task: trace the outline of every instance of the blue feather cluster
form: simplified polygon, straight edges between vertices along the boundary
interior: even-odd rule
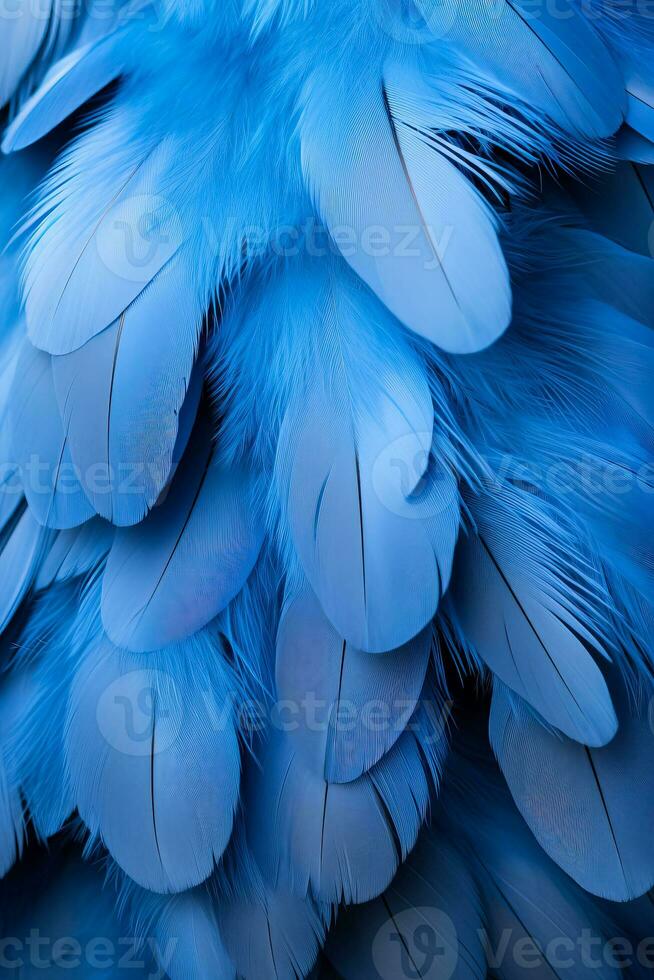
[[[654,13],[640,0],[183,0],[21,0],[0,14],[0,238],[0,915],[0,976],[211,980],[448,980],[646,977],[654,968],[654,542]]]

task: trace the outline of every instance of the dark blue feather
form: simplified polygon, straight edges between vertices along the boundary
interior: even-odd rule
[[[2,686],[0,690],[0,877],[4,876],[21,854],[23,849],[26,819],[14,757],[9,744],[13,727],[19,724],[29,703],[30,684],[31,678],[24,671],[2,679]]]
[[[481,901],[477,886],[460,855],[447,841],[424,830],[418,843],[383,895],[370,903],[342,912],[326,946],[326,955],[344,980],[377,980],[381,969],[390,976],[430,977],[437,965],[438,972],[460,980],[484,980],[486,972]]]
[[[586,747],[546,728],[517,698],[512,698],[500,687],[494,689],[490,731],[491,741],[518,808],[546,852],[584,888],[592,893],[621,902],[641,895],[654,885],[654,862],[650,859],[649,830],[654,814],[654,781],[651,764],[651,729],[647,702],[631,703],[624,684],[614,670],[611,687],[621,725],[612,743],[599,749]]]
[[[280,702],[309,710],[315,705],[315,717],[300,717],[289,738],[312,772],[330,783],[352,782],[375,765],[400,737],[415,709],[423,687],[430,655],[431,631],[430,626],[403,647],[381,654],[364,653],[350,646],[332,627],[310,589],[304,589],[287,604],[278,630],[276,668],[276,692]]]
[[[574,541],[538,496],[511,489],[507,483],[502,489],[502,496],[487,494],[470,502],[477,528],[461,538],[450,597],[453,623],[460,641],[472,649],[502,681],[528,701],[550,724],[583,743],[601,746],[614,736],[617,723],[607,686],[588,648],[599,645],[592,631],[602,624],[591,616],[588,604],[593,598],[593,569],[584,561],[583,552],[574,553]]]
[[[118,530],[108,559],[103,584],[102,613],[105,630],[115,643],[138,652],[152,650],[185,638],[204,626],[226,607],[243,586],[257,559],[263,536],[263,529],[254,496],[254,477],[242,469],[227,469],[214,459],[206,428],[202,421],[190,443],[188,455],[165,499],[139,526]]]

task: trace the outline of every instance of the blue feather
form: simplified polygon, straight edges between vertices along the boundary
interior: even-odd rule
[[[158,948],[167,954],[159,960],[160,969],[166,969],[166,976],[173,980],[212,980],[217,977],[228,979],[236,977],[234,969],[217,926],[216,919],[207,895],[197,891],[191,891],[166,900],[163,916],[157,923],[156,932]]]
[[[25,909],[18,883],[14,882],[10,890],[11,902],[3,933],[14,940],[8,946],[2,972],[8,976],[22,975],[27,980],[33,980],[47,972],[48,980],[109,980],[127,972],[133,980],[150,980],[157,975],[157,965],[151,956],[155,937],[140,949],[127,932],[124,923],[115,907],[115,901],[100,872],[86,864],[73,852],[68,854],[60,849],[51,859],[42,856],[32,874],[33,884],[39,883],[37,892]]]
[[[303,169],[320,214],[338,244],[340,233],[345,243],[341,250],[349,263],[404,325],[449,351],[465,353],[485,347],[500,335],[510,320],[510,296],[505,265],[496,238],[492,218],[476,191],[468,184],[439,145],[429,145],[429,132],[439,122],[437,110],[409,95],[420,75],[388,64],[383,79],[370,74],[352,80],[346,92],[347,79],[335,84],[328,66],[316,68],[305,87],[301,131]],[[340,106],[339,112],[328,112],[327,96]],[[475,284],[468,275],[470,263],[480,276]],[[369,232],[376,231],[381,239],[373,239]]]
[[[42,138],[83,105],[87,100],[120,75],[123,66],[120,51],[116,51],[117,44],[122,38],[112,33],[107,36],[76,47],[52,67],[37,90],[27,99],[5,133],[2,143],[2,153],[9,153],[23,149]]]
[[[548,730],[516,699],[510,699],[500,686],[494,690],[490,732],[492,744],[517,805],[544,850],[586,890],[616,901],[624,901],[641,895],[654,885],[654,864],[649,858],[649,828],[654,810],[654,783],[651,775],[650,730],[647,703],[631,703],[622,681],[613,671],[611,688],[621,724],[618,733],[610,744],[601,748],[586,747]]]
[[[485,748],[464,739],[458,754],[453,756],[447,784],[451,789],[441,801],[437,821],[439,835],[448,837],[459,848],[476,880],[482,900],[484,928],[482,938],[487,955],[489,972],[504,980],[519,980],[529,968],[537,976],[586,978],[588,974],[588,952],[582,937],[590,937],[600,947],[616,934],[615,924],[597,904],[547,857],[514,807]],[[607,956],[599,960],[595,968],[604,980],[616,980],[620,973]],[[562,967],[562,950],[566,966]]]
[[[617,724],[608,689],[587,647],[599,647],[592,630],[601,629],[601,604],[593,605],[593,572],[573,538],[538,497],[504,486],[501,494],[487,495],[470,502],[477,528],[461,539],[449,601],[452,621],[460,641],[471,648],[499,678],[538,710],[548,722],[578,741],[591,745],[607,744],[616,732]]]
[[[120,893],[120,907],[124,910],[136,938],[154,947],[153,952],[160,969],[171,980],[213,980],[217,977],[235,980],[235,972],[218,927],[215,913],[207,888],[202,886],[178,895],[164,896],[143,890],[126,877],[122,883]]]
[[[93,510],[82,488],[72,456],[66,422],[62,423],[57,406],[51,361],[50,357],[25,340],[17,365],[10,409],[10,418],[14,459],[19,463],[24,492],[32,513],[42,525],[54,528],[68,528],[77,526],[90,518]]]
[[[616,137],[615,150],[618,159],[631,161],[635,163],[652,165],[654,161],[654,143],[626,125],[621,128]]]
[[[562,129],[594,138],[610,136],[618,127],[623,117],[626,101],[623,79],[614,59],[595,29],[573,0],[564,0],[560,8],[540,8],[536,13],[525,0],[504,0],[492,5],[476,0],[461,6],[450,0],[442,4],[434,0],[417,0],[416,4],[436,42],[444,36],[451,47],[460,49],[478,66],[505,87],[508,98],[516,96],[529,105],[536,106]]]
[[[486,977],[481,902],[476,883],[457,851],[449,843],[424,830],[418,843],[383,895],[374,901],[343,912],[328,939],[326,955],[344,980],[377,980],[380,965],[389,975],[430,975],[422,972],[429,963],[427,956],[429,947],[437,951],[439,970],[458,980],[482,980]],[[428,945],[419,941],[424,933],[428,938]]]
[[[50,0],[44,7],[48,16],[43,16],[43,12],[27,4],[15,11],[19,15],[6,18],[2,47],[2,68],[0,72],[0,106],[4,105],[11,97],[28,70],[47,34],[49,16],[54,3]]]
[[[206,879],[229,842],[239,790],[240,756],[231,695],[233,682],[216,638],[206,630],[179,646],[145,660],[116,649],[104,638],[86,653],[72,685],[66,729],[66,753],[76,807],[94,839],[101,839],[119,866],[140,885],[160,893],[181,892]]]
[[[191,308],[205,312],[214,299],[221,280],[239,276],[245,250],[261,248],[261,236],[271,248],[281,226],[303,201],[299,177],[280,185],[276,163],[288,160],[287,132],[271,111],[263,132],[256,119],[261,104],[260,87],[275,69],[264,57],[261,62],[235,60],[230,38],[214,38],[208,51],[197,34],[176,25],[170,17],[164,30],[146,30],[148,58],[137,57],[141,47],[126,33],[130,64],[122,85],[90,129],[70,145],[59,158],[23,227],[31,230],[25,254],[24,286],[26,319],[33,343],[53,354],[68,354],[116,321],[150,283],[149,300],[156,307],[161,272],[173,260],[186,284],[182,290]],[[225,139],[228,123],[238,113],[245,126],[236,140]],[[194,91],[186,84],[191,63],[208,84]],[[214,76],[217,61],[224,63],[219,77]],[[258,109],[251,114],[243,107],[250,103]]]
[[[614,171],[602,183],[601,188],[595,183],[574,186],[574,199],[593,229],[632,251],[651,257],[649,237],[654,213],[654,176],[649,168],[625,162],[618,164]]]
[[[48,215],[44,225],[33,232],[25,273],[25,308],[29,337],[36,346],[57,355],[73,352],[117,320],[151,282],[152,286],[142,306],[156,316],[160,305],[159,284],[163,284],[166,298],[169,277],[156,277],[171,262],[180,245],[179,221],[170,202],[156,193],[160,172],[170,165],[172,146],[164,144],[144,148],[131,142],[128,120],[116,114],[82,137],[67,150],[50,179],[35,216]],[[172,266],[173,276],[179,268],[179,259]]]
[[[67,584],[50,589],[36,601],[18,643],[17,664],[29,678],[24,708],[12,728],[9,745],[16,780],[27,805],[32,825],[38,837],[44,841],[59,832],[75,806],[64,754],[64,733],[67,705],[75,664],[74,649],[77,612],[80,597],[77,585]]]
[[[310,322],[319,310],[319,332],[315,352],[309,351],[305,389],[296,392],[284,419],[276,463],[283,511],[303,569],[326,614],[343,637],[360,650],[381,651],[396,648],[411,639],[429,622],[448,583],[459,518],[457,482],[440,459],[429,459],[434,427],[433,407],[424,366],[396,331],[384,310],[352,277],[335,268],[329,277],[314,273],[293,298],[297,322]]]
[[[244,470],[227,469],[214,459],[205,424],[201,420],[189,448],[189,455],[166,499],[137,527],[117,530],[108,560],[103,582],[102,613],[104,628],[115,643],[138,652],[156,649],[190,636],[209,622],[226,607],[243,586],[255,563],[262,543],[263,533],[255,498],[254,477]]]
[[[282,715],[261,750],[260,757],[250,766],[245,795],[248,841],[266,879],[275,887],[286,888],[303,897],[310,891],[320,902],[364,902],[377,896],[386,888],[400,864],[414,844],[427,811],[431,784],[437,771],[444,740],[442,731],[429,730],[424,736],[416,728],[405,732],[390,750],[369,772],[349,783],[330,783],[310,769],[294,746]]]
[[[114,531],[111,525],[99,518],[93,518],[79,528],[63,531],[58,534],[39,568],[34,587],[38,590],[46,590],[55,583],[65,582],[71,579],[88,575],[96,569],[106,557],[113,541]]]
[[[317,707],[317,718],[310,722],[302,717],[288,738],[312,772],[330,783],[352,782],[375,765],[400,737],[415,709],[423,688],[431,649],[431,628],[427,628],[403,647],[383,654],[370,654],[354,649],[333,629],[310,590],[304,589],[287,603],[278,631],[276,669],[276,691],[281,703],[298,706],[313,702]]]
[[[309,890],[321,900],[334,903],[368,900],[383,891],[396,871],[401,858],[396,849],[394,825],[390,823],[371,776],[366,775],[354,783],[329,785],[319,776],[309,774],[292,748],[289,740],[277,733],[269,741],[261,758],[261,771],[252,776],[252,785],[246,793],[248,838],[267,879],[276,887],[289,888],[301,896]],[[407,817],[412,823],[408,838],[401,843],[408,850],[414,843],[427,806],[427,786],[416,787],[410,765],[402,789],[409,799]],[[399,743],[399,752],[408,747]]]
[[[6,533],[0,556],[0,632],[4,631],[12,619],[19,606],[31,588],[44,552],[47,548],[50,536],[38,523],[28,509],[24,509],[13,526]]]
[[[294,980],[299,976],[306,976],[312,967],[325,936],[325,919],[310,897],[302,898],[281,889],[272,889],[264,880],[245,839],[244,829],[240,825],[235,831],[231,848],[226,857],[223,867],[210,884],[219,930],[239,977],[253,978],[273,976],[281,980]]]
[[[137,524],[154,505],[169,476],[177,438],[180,411],[190,379],[198,343],[201,319],[188,301],[182,268],[172,263],[163,272],[121,316],[119,320],[72,353],[51,359],[55,390],[67,440],[66,447],[77,467],[83,487],[96,512],[118,526]]]
[[[17,673],[4,679],[0,697],[0,877],[4,876],[22,853],[25,833],[25,817],[19,782],[17,777],[14,757],[9,745],[12,729],[15,725],[19,724],[29,702],[30,680],[28,673]]]

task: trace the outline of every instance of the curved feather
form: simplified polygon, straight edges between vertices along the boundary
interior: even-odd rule
[[[605,918],[583,892],[579,889],[550,862],[515,815],[497,813],[498,823],[494,842],[480,846],[481,868],[478,877],[483,897],[484,917],[487,923],[486,941],[489,948],[489,965],[502,980],[517,980],[524,976],[524,960],[520,955],[521,948],[529,950],[529,964],[543,977],[558,978],[571,977],[582,980],[588,975],[588,958],[584,954],[578,937],[589,936],[596,943],[606,943],[613,932],[604,932]],[[599,961],[595,969],[604,980],[616,980],[620,973],[608,958]],[[565,958],[560,955],[562,949],[566,950]]]
[[[328,939],[325,953],[343,980],[378,980],[377,964],[383,963],[388,975],[401,976],[409,969],[416,977],[422,976],[427,962],[425,945],[420,930],[428,934],[431,948],[438,950],[439,971],[458,980],[483,980],[486,976],[486,963],[482,943],[483,931],[481,901],[476,884],[460,855],[444,838],[424,830],[417,844],[383,895],[371,902],[342,912]]]
[[[75,808],[64,753],[64,733],[68,699],[75,666],[75,659],[71,652],[74,645],[80,594],[76,584],[50,589],[35,601],[20,637],[17,650],[18,666],[23,665],[31,677],[23,709],[12,726],[8,743],[15,778],[29,811],[30,821],[39,839],[45,840],[58,833]]]
[[[115,113],[78,139],[65,153],[45,185],[43,200],[33,217],[44,221],[33,233],[25,270],[25,310],[29,336],[34,345],[54,355],[69,354],[116,321],[148,285],[152,283],[146,302],[156,317],[159,308],[158,287],[163,284],[165,293],[168,280],[157,276],[181,246],[180,217],[170,201],[159,194],[160,175],[170,166],[174,150],[170,141],[143,148],[142,141],[134,142],[129,115]]]
[[[330,783],[352,782],[375,765],[400,737],[415,709],[424,684],[431,649],[431,628],[427,628],[401,648],[381,654],[370,654],[352,648],[332,627],[311,590],[305,589],[293,598],[284,611],[277,635],[276,695],[282,703],[298,707],[316,704],[316,717],[309,719],[300,710],[300,721],[288,737],[312,772]]]
[[[536,106],[563,130],[593,138],[607,137],[616,131],[622,121],[626,103],[623,77],[616,62],[592,22],[573,0],[565,0],[556,8],[544,6],[535,9],[525,0],[504,0],[491,4],[477,0],[462,5],[450,0],[442,4],[435,0],[416,0],[416,5],[436,40],[444,39],[449,45],[463,50],[477,66],[484,69],[514,97],[531,106]]]
[[[634,16],[629,19],[635,30],[627,30],[622,35],[614,30],[609,32],[607,40],[612,47],[617,61],[623,73],[627,95],[626,122],[631,129],[648,140],[654,139],[654,75],[651,68],[651,60],[653,47],[651,32],[646,17],[634,10]],[[608,17],[603,26],[615,13],[608,4]]]
[[[34,868],[25,869],[25,877],[31,886],[28,901],[21,893],[21,879],[9,885],[9,915],[2,932],[13,938],[2,970],[8,977],[20,970],[25,980],[34,980],[46,972],[50,980],[62,980],[66,977],[74,977],[78,980],[98,980],[127,973],[134,980],[146,980],[157,975],[157,965],[151,956],[154,937],[140,947],[122,922],[112,889],[108,887],[100,870],[84,863],[77,853],[54,846],[52,856],[35,855]]]
[[[139,526],[117,530],[103,579],[102,617],[105,630],[116,644],[138,652],[156,649],[189,636],[212,620],[242,588],[258,557],[264,531],[255,499],[254,477],[243,469],[227,469],[214,460],[208,432],[200,419],[185,459],[166,498]]]
[[[128,893],[134,910],[135,934],[147,933],[149,943],[154,946],[153,952],[160,969],[171,980],[214,980],[218,977],[225,980],[235,980],[235,971],[222,939],[208,892],[203,886],[178,895],[164,897],[137,889],[129,882]]]
[[[654,216],[654,175],[649,167],[622,162],[598,185],[576,184],[574,190],[574,198],[592,228],[626,248],[651,258],[650,233]]]
[[[574,554],[562,531],[536,499],[513,493],[503,502],[487,494],[472,504],[477,530],[461,537],[450,595],[455,619],[465,640],[500,679],[533,706],[551,724],[579,742],[598,746],[610,741],[618,726],[607,686],[587,646],[598,646],[588,627],[588,616],[584,603],[585,576],[589,578],[580,559],[575,573]]]
[[[278,980],[294,980],[298,976],[306,976],[314,964],[324,933],[324,927],[310,899],[303,900],[287,892],[270,890],[262,884],[262,893],[259,900],[238,895],[216,899],[216,914],[222,938],[240,977],[253,980],[260,977],[274,977]]]
[[[29,509],[24,509],[5,539],[0,555],[0,633],[6,628],[33,583],[44,550],[47,546],[48,535],[32,515]]]
[[[244,823],[240,821],[236,826],[220,872],[212,879],[209,888],[221,936],[239,975],[245,979],[272,976],[285,980],[309,975],[325,936],[330,910],[319,908],[310,896],[300,897],[282,889],[274,889],[266,882],[247,842]]]
[[[615,924],[594,899],[573,882],[544,852],[517,811],[486,746],[463,737],[458,747],[463,751],[451,756],[452,766],[446,774],[437,823],[438,837],[452,841],[460,851],[476,881],[482,901],[483,938],[489,972],[503,980],[519,980],[528,968],[544,978],[586,978],[589,967],[588,948],[581,937],[586,937],[600,948],[615,932]],[[597,961],[594,968],[604,980],[615,980],[620,972],[614,962],[609,957]],[[475,720],[468,716],[466,728],[475,728]]]
[[[184,891],[206,879],[229,841],[238,795],[240,775],[239,747],[230,699],[230,678],[214,639],[201,633],[184,648],[172,651],[172,661],[157,658],[154,665],[116,649],[105,638],[86,655],[72,686],[66,735],[66,749],[75,803],[93,837],[100,838],[120,867],[141,886],[160,893]],[[207,698],[213,698],[221,723],[216,726]]]
[[[42,525],[54,528],[70,528],[80,524],[92,517],[93,511],[82,489],[71,454],[66,426],[62,424],[57,408],[50,357],[25,341],[18,361],[10,408],[13,454],[20,467],[23,489],[32,513]]]
[[[236,976],[234,968],[224,945],[207,898],[191,892],[173,898],[171,902],[172,908],[167,912],[165,926],[159,924],[157,931],[160,947],[167,948],[167,943],[174,942],[174,951],[171,959],[160,959],[160,966],[171,980],[213,980],[217,977],[228,979]]]
[[[332,98],[339,98],[338,88],[318,68],[306,86],[301,129],[303,171],[321,216],[338,244],[345,231],[347,247],[342,249],[345,258],[385,304],[409,328],[450,352],[465,353],[486,347],[504,331],[510,319],[511,304],[507,272],[489,212],[479,195],[445,156],[428,143],[427,133],[433,124],[423,106],[413,106],[410,113],[402,103],[403,87],[412,85],[411,71],[388,65],[384,79],[361,77],[333,111],[326,111],[325,96],[332,90]]]
[[[329,783],[307,768],[284,728],[283,718],[278,729],[273,731],[248,779],[245,811],[249,844],[266,878],[274,887],[289,888],[301,897],[310,892],[322,902],[362,902],[374,898],[386,888],[401,862],[414,844],[428,805],[429,785],[417,741],[412,733],[406,732],[379,763],[357,780],[345,784]]]
[[[422,630],[432,617],[448,582],[459,520],[457,483],[446,466],[429,456],[433,432],[433,406],[423,363],[392,331],[383,308],[349,275],[336,272],[311,284],[306,296],[298,292],[297,322],[319,315],[319,349],[306,368],[306,391],[292,401],[283,423],[277,456],[278,478],[284,514],[305,574],[333,626],[353,646],[368,652],[398,648]],[[381,331],[377,336],[370,329],[371,323]]]
[[[652,259],[626,249],[593,231],[576,229],[565,231],[563,248],[574,248],[576,263],[573,269],[579,287],[583,282],[605,306],[602,312],[602,332],[598,340],[602,343],[607,361],[616,356],[621,342],[625,347],[624,366],[612,376],[612,383],[625,389],[634,382],[639,366],[636,350],[647,360],[652,346],[651,337],[647,340],[647,332],[630,322],[626,318],[651,325],[654,314],[654,263]],[[623,383],[623,374],[629,372],[628,384]],[[597,306],[593,312],[601,313]],[[640,390],[644,386],[639,382]]]
[[[618,159],[631,161],[638,163],[650,165],[654,163],[654,144],[649,140],[625,124],[619,131],[616,137],[615,150]]]
[[[651,733],[646,705],[632,705],[623,684],[614,670],[611,686],[620,721],[618,733],[610,744],[599,749],[584,746],[549,731],[515,698],[510,698],[502,688],[494,690],[490,728],[491,741],[517,806],[544,850],[587,891],[617,901],[625,901],[641,895],[654,884],[654,863],[650,858],[649,829],[654,811],[654,783],[651,764]]]
[[[174,262],[166,267],[114,324],[71,353],[51,359],[55,389],[67,440],[67,449],[75,463],[84,491],[96,512],[117,526],[137,524],[154,505],[170,474],[178,431],[180,413],[193,367],[202,315],[194,308],[183,267]]]
[[[3,678],[0,694],[0,877],[5,875],[22,853],[25,830],[25,820],[23,802],[12,756],[8,744],[13,727],[19,722],[29,702],[30,680],[28,673],[21,672]]]
[[[42,563],[35,581],[35,589],[40,590],[47,589],[55,583],[62,583],[74,578],[86,575],[91,572],[104,560],[110,549],[115,534],[111,525],[99,518],[93,518],[77,529],[65,530],[59,533]]]
[[[37,90],[26,101],[6,131],[2,143],[2,152],[9,153],[23,149],[46,135],[103,88],[122,73],[125,53],[121,53],[119,43],[122,39],[121,35],[112,34],[75,48],[52,67]]]
[[[50,16],[53,5],[52,0],[47,0],[43,6],[35,5],[29,0],[21,0],[16,6],[6,11],[0,61],[0,107],[10,99],[21,80],[29,68],[47,34]]]

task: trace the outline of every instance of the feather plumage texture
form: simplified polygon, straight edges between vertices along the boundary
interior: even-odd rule
[[[609,745],[599,749],[574,743],[557,733],[549,732],[518,703],[513,702],[501,688],[494,692],[490,721],[490,739],[518,807],[543,847],[574,879],[591,892],[620,902],[637,897],[652,888],[654,874],[647,847],[639,835],[646,833],[652,804],[648,743],[649,723],[646,695],[641,693],[641,703],[632,704],[619,679],[614,677],[613,693],[620,720],[620,731]],[[534,806],[535,786],[540,797],[538,805]],[[579,827],[587,831],[580,836]]]
[[[360,649],[378,652],[401,646],[428,624],[449,579],[459,520],[457,486],[445,460],[431,457],[435,416],[426,372],[410,347],[392,335],[388,315],[347,273],[328,269],[326,275],[310,271],[305,289],[298,296],[300,308],[284,314],[300,320],[309,314],[308,305],[320,312],[316,349],[306,355],[306,389],[295,392],[282,423],[276,459],[277,479],[282,488],[282,508],[292,540],[305,573],[330,619],[343,636]],[[402,471],[401,460],[419,461],[413,472]]]
[[[238,795],[240,772],[237,732],[230,702],[229,674],[210,635],[198,634],[187,650],[170,650],[188,661],[189,680],[179,685],[161,660],[155,668],[114,648],[105,640],[87,653],[73,680],[66,729],[66,753],[75,803],[91,834],[100,837],[119,865],[142,886],[161,893],[185,890],[207,878],[229,841]],[[213,731],[211,709],[222,716],[221,726]]]
[[[223,610],[243,586],[257,559],[263,534],[257,510],[253,475],[244,470],[226,471],[214,457],[205,426],[200,420],[184,467],[173,488],[148,519],[136,527],[118,531],[112,545],[103,582],[102,611],[103,623],[109,637],[121,646],[140,652],[152,650],[189,637]]]
[[[327,782],[348,783],[356,779],[378,762],[399,738],[416,708],[424,686],[431,648],[431,631],[428,627],[401,648],[381,654],[371,654],[354,649],[333,629],[310,590],[305,588],[289,602],[282,616],[277,636],[276,693],[283,703],[301,705],[310,697],[315,698],[319,713],[312,725],[299,723],[290,736],[298,752],[305,757],[312,771],[324,777]],[[383,714],[376,721],[375,712]]]
[[[582,937],[643,936],[651,927],[641,896],[653,885],[650,696],[654,669],[653,430],[654,224],[654,30],[640,5],[455,0],[98,0],[85,5],[46,0],[38,18],[31,3],[0,19],[0,99],[4,132],[0,170],[0,444],[0,916],[4,935],[89,938],[134,935],[143,974],[171,980],[434,977],[521,979],[525,946],[539,977],[588,977]],[[84,960],[74,976],[123,976],[119,962],[96,968]],[[626,973],[606,959],[592,975],[614,980]],[[560,943],[573,951],[564,970],[556,956]],[[53,954],[47,976],[67,972]]]

